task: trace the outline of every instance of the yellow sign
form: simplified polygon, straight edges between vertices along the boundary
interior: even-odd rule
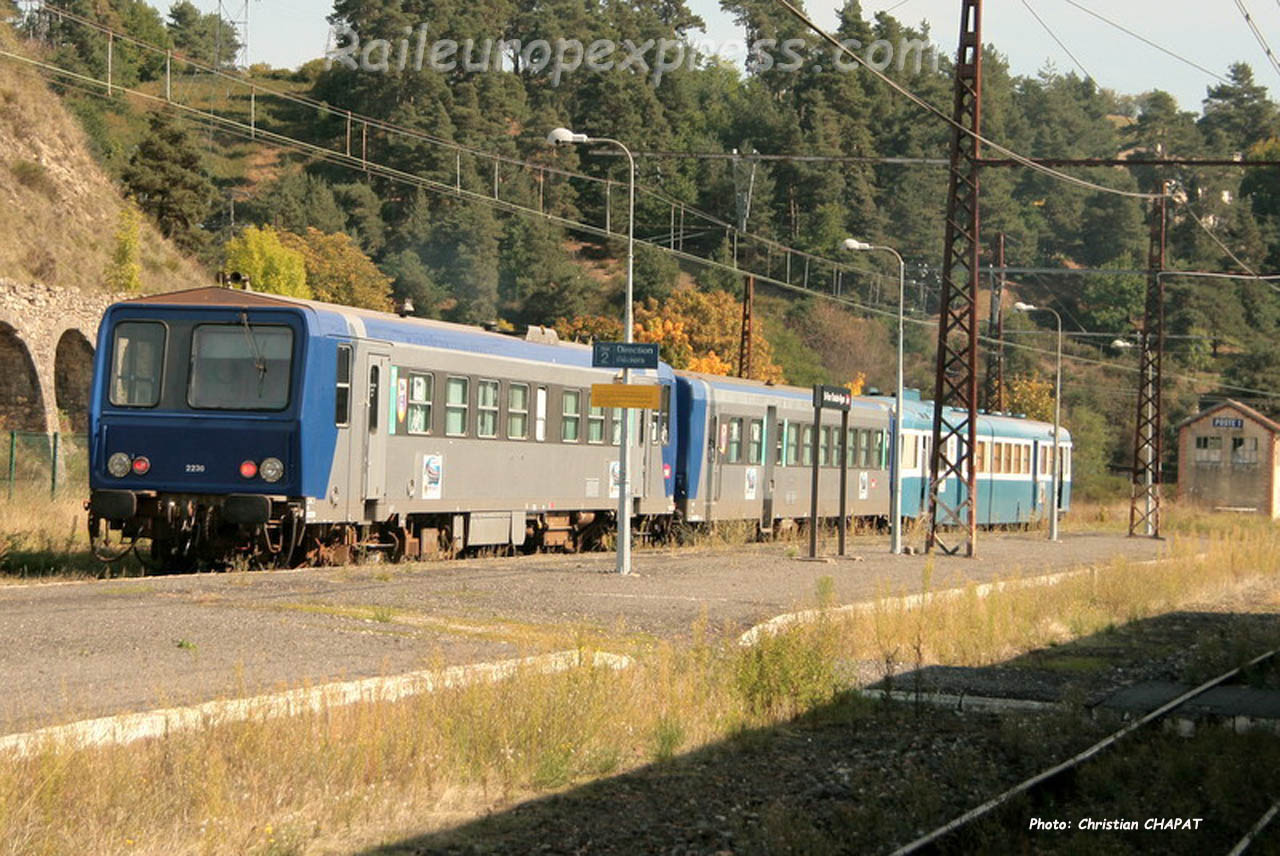
[[[604,407],[650,409],[659,409],[661,386],[650,384],[638,385],[611,384],[592,384],[590,402],[592,407]]]

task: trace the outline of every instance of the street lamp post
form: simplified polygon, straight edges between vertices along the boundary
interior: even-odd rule
[[[902,473],[901,468],[904,383],[904,307],[905,265],[901,254],[891,247],[866,243],[849,237],[843,244],[845,249],[853,251],[883,251],[891,253],[897,259],[899,270],[897,332],[897,352],[896,385],[894,412],[894,427],[891,450],[891,480],[890,484],[891,528],[891,554],[901,554],[903,549],[901,528],[902,516]]]
[[[627,157],[629,168],[627,262],[625,293],[624,342],[633,343],[634,212],[635,208],[635,160],[629,148],[618,140],[577,133],[563,127],[557,127],[548,134],[547,142],[553,145],[609,144],[618,147]],[[620,436],[619,465],[619,490],[617,518],[617,573],[624,575],[631,573],[631,497],[629,473],[630,420],[631,410],[624,407]],[[623,385],[630,383],[631,369],[623,368]]]
[[[1018,301],[1014,306],[1015,311],[1027,313],[1039,310],[1049,312],[1055,317],[1057,328],[1057,359],[1055,385],[1052,472],[1052,490],[1049,540],[1058,541],[1059,494],[1061,486],[1060,410],[1061,400],[1063,341],[1062,320],[1058,312],[1048,307],[1041,307]]]

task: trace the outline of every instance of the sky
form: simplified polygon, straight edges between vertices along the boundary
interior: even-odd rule
[[[1067,53],[1056,44],[1028,8],[1033,8],[1094,79],[1102,86],[1131,95],[1158,88],[1171,92],[1184,109],[1199,111],[1207,87],[1217,82],[1212,76],[1182,63],[1095,19],[1066,0],[1008,0],[984,6],[983,38],[1007,56],[1015,74],[1034,74],[1051,63],[1058,71],[1081,70]],[[1077,0],[1079,4],[1128,27],[1169,50],[1224,76],[1229,63],[1242,60],[1252,65],[1256,79],[1274,92],[1280,91],[1280,71],[1272,67],[1234,2],[1193,0],[1127,0],[1123,3]],[[323,0],[249,0],[251,61],[292,68],[324,53],[331,5]],[[954,53],[958,34],[959,3],[955,0],[862,0],[866,17],[887,10],[912,26],[927,21],[935,42],[949,55]],[[706,21],[708,38],[720,42],[742,37],[729,16],[720,10],[719,0],[688,0],[690,7]],[[1280,51],[1280,0],[1244,0],[1267,41]],[[839,0],[808,0],[807,7],[821,26],[834,27]],[[239,19],[246,0],[222,0],[228,18]],[[216,11],[218,0],[194,0],[204,11]],[[168,4],[151,0],[163,9]]]

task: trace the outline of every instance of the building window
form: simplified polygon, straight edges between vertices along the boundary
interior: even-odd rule
[[[497,438],[499,407],[499,382],[495,380],[479,380],[477,387],[477,436],[481,438]]]
[[[427,374],[409,373],[408,407],[406,418],[406,431],[411,434],[431,434],[432,416],[432,404],[434,389],[434,375]]]
[[[527,384],[511,383],[508,388],[507,439],[520,440],[528,439],[528,431],[529,388]]]
[[[581,392],[574,390],[564,390],[562,397],[562,414],[561,433],[563,442],[578,442],[580,434],[580,404]]]
[[[1214,435],[1212,436],[1195,436],[1195,451],[1194,460],[1196,464],[1207,465],[1220,464],[1222,459],[1223,437]]]
[[[468,403],[469,383],[468,378],[448,377],[446,385],[445,430],[446,436],[466,436],[467,432],[469,401]]]
[[[350,421],[350,406],[351,366],[352,350],[350,345],[339,345],[337,351],[337,365],[335,394],[335,425],[341,427],[348,426]]]
[[[1256,467],[1258,463],[1258,442],[1256,437],[1233,437],[1231,460],[1233,467],[1246,469]]]
[[[605,408],[593,406],[589,408],[588,417],[588,433],[587,442],[591,444],[603,444],[605,437],[605,431],[606,413]]]

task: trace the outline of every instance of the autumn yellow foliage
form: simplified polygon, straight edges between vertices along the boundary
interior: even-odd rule
[[[1007,384],[1006,398],[1008,408],[1012,413],[1023,414],[1032,419],[1044,421],[1052,421],[1054,411],[1053,385],[1049,380],[1042,378],[1037,374],[1014,376]]]
[[[691,287],[678,290],[661,304],[652,298],[635,308],[634,340],[659,344],[662,358],[675,368],[711,374],[728,375],[736,373],[741,334],[741,308],[737,297],[725,291],[703,292]],[[577,341],[614,340],[621,338],[621,326],[616,320],[600,316],[578,316],[571,319],[559,318],[554,326],[560,338]],[[753,329],[751,377],[758,380],[784,382],[783,370],[773,360],[773,350],[757,324]]]

